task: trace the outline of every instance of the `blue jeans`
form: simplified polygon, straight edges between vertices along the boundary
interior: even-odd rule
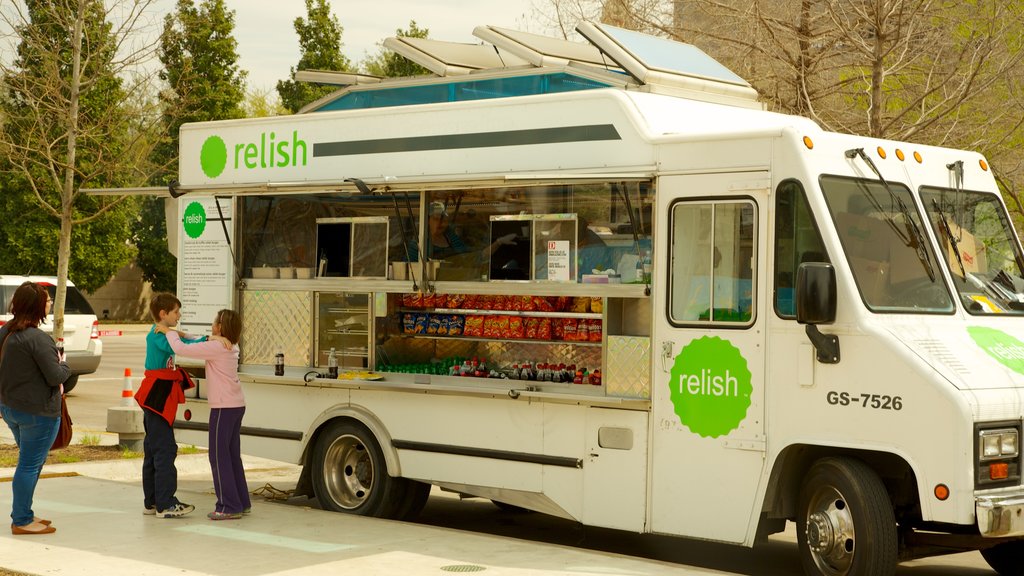
[[[19,449],[18,462],[12,482],[13,503],[11,516],[14,526],[24,526],[33,522],[34,516],[32,505],[34,492],[41,470],[59,430],[60,418],[35,415],[20,411],[5,405],[0,405],[0,412],[13,434]]]

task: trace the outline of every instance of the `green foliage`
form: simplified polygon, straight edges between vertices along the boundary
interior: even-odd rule
[[[126,95],[123,81],[114,70],[117,44],[101,0],[88,0],[84,13],[75,160],[68,165],[67,145],[72,108],[69,87],[72,83],[73,37],[68,25],[77,19],[76,7],[39,1],[26,1],[28,20],[15,30],[19,40],[17,55],[0,80],[0,117],[4,118],[2,140],[8,142],[9,153],[0,158],[0,213],[8,215],[8,224],[0,228],[0,259],[4,272],[57,274],[60,218],[65,201],[70,201],[70,222],[78,222],[71,230],[71,250],[68,264],[70,278],[85,291],[99,289],[134,253],[125,240],[134,205],[130,200],[108,209],[111,200],[87,196],[80,191],[82,187],[113,187],[125,185],[130,172],[123,163],[131,134],[130,121],[122,108]],[[70,170],[74,180],[70,190],[64,189],[64,176]],[[108,210],[88,223],[83,221],[103,211]]]
[[[163,67],[159,75],[170,87],[161,94],[165,138],[154,154],[158,163],[165,168],[164,173],[155,179],[154,184],[165,184],[177,174],[178,133],[182,123],[238,118],[243,117],[242,104],[245,94],[245,72],[238,68],[237,43],[233,36],[234,24],[234,12],[227,9],[223,0],[202,0],[197,8],[194,0],[178,0],[176,13],[166,15],[158,53]]]
[[[34,195],[26,191],[24,180],[19,178],[5,178],[0,183],[0,214],[18,215],[10,219],[10,224],[0,227],[0,258],[3,273],[56,275],[58,266],[57,246],[59,241],[60,225],[58,219],[40,210]],[[81,289],[91,292],[105,285],[121,266],[130,261],[136,250],[126,242],[126,230],[134,216],[135,201],[129,199],[109,211],[101,218],[74,226],[72,230],[68,277]],[[90,213],[98,201],[89,196],[76,203],[76,212]]]
[[[384,77],[401,77],[423,75],[430,74],[428,70],[400,55],[384,48],[382,44],[379,44],[378,52],[375,56],[369,57],[363,62],[361,67],[369,74]],[[428,38],[429,29],[418,27],[415,21],[410,21],[408,30],[396,29],[396,36],[419,38]]]
[[[139,200],[138,216],[132,227],[132,240],[137,249],[136,261],[145,280],[152,283],[152,290],[160,292],[176,292],[177,259],[168,250],[164,198],[144,197]]]
[[[177,178],[179,129],[183,123],[239,118],[244,117],[245,73],[238,66],[237,43],[233,36],[234,12],[227,9],[224,0],[202,0],[198,5],[192,0],[178,0],[176,13],[166,15],[158,53],[163,67],[159,76],[169,87],[161,94],[163,137],[155,149],[152,161],[161,168],[151,181],[152,185],[166,185]],[[144,278],[153,283],[156,290],[172,290],[176,284],[176,260],[167,249],[167,237],[162,200],[146,199],[141,202],[139,214],[132,226],[132,237],[138,249],[137,262]]]
[[[271,89],[250,89],[246,94],[245,99],[242,106],[246,117],[251,118],[285,115],[289,112],[281,103]]]
[[[291,67],[291,75],[300,70],[347,71],[350,67],[350,62],[341,52],[341,37],[343,29],[339,24],[337,18],[331,15],[329,5],[326,0],[306,0],[307,18],[295,18],[294,27],[299,37],[301,55],[297,67]],[[293,80],[284,80],[277,83],[277,90],[284,108],[293,113],[310,103],[336,90],[336,87],[315,85],[307,82],[297,82]]]

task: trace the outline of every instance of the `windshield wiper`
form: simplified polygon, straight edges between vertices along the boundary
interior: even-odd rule
[[[940,205],[935,199],[932,199],[933,207],[940,219],[940,223],[953,250],[958,264],[961,271],[961,276],[966,277],[966,272],[963,264],[958,241],[952,232],[945,214]]]
[[[886,214],[886,220],[889,225],[906,246],[914,248],[921,263],[932,282],[936,280],[935,272],[925,245],[923,234],[912,217],[911,213],[904,202],[895,194],[874,163],[861,147],[845,151],[845,156],[851,160],[859,156],[871,168],[889,195],[892,203],[896,205],[904,221],[905,231],[901,231],[898,225],[889,213],[881,207],[880,203],[874,197],[870,190],[866,191],[869,199],[878,211]]]

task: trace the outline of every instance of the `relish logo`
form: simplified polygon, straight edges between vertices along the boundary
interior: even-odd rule
[[[972,326],[967,329],[969,334],[978,346],[988,354],[1006,367],[1020,374],[1024,374],[1024,343],[1012,336],[997,329],[976,326]]]
[[[716,438],[727,434],[736,429],[745,418],[750,405],[752,392],[751,373],[744,358],[738,349],[729,342],[718,337],[705,336],[692,341],[679,352],[673,366],[669,383],[671,399],[681,423],[700,436]]]
[[[198,202],[191,202],[186,208],[182,219],[184,231],[190,238],[195,239],[199,238],[205,229],[207,217],[204,207]]]
[[[205,175],[210,178],[215,178],[221,174],[226,166],[227,156],[227,149],[223,140],[218,136],[209,136],[203,144],[200,154],[200,159],[201,167]]]
[[[251,142],[235,142],[229,146],[220,136],[212,135],[205,140],[200,150],[200,165],[204,174],[211,179],[219,177],[229,165],[235,170],[245,170],[307,166],[307,145],[305,140],[299,138],[297,131],[292,131],[291,135],[281,138],[274,132],[264,132],[259,134],[259,139]]]

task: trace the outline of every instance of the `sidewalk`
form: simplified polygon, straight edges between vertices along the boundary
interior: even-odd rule
[[[0,531],[0,567],[33,574],[128,576],[253,575],[416,575],[482,571],[496,575],[706,575],[720,572],[683,567],[667,563],[395,521],[345,515],[253,497],[253,514],[236,521],[211,522],[204,516],[216,503],[206,454],[178,456],[179,498],[196,506],[196,512],[179,519],[161,519],[143,515],[139,459],[47,466],[36,490],[34,508],[38,515],[52,520],[58,532],[43,536],[16,536]],[[298,467],[263,459],[244,459],[251,491],[269,484],[278,489],[291,489],[298,477]],[[5,517],[12,505],[9,479],[0,481],[0,511]],[[458,498],[435,490],[430,498]],[[0,478],[9,478],[13,469],[0,469]]]

